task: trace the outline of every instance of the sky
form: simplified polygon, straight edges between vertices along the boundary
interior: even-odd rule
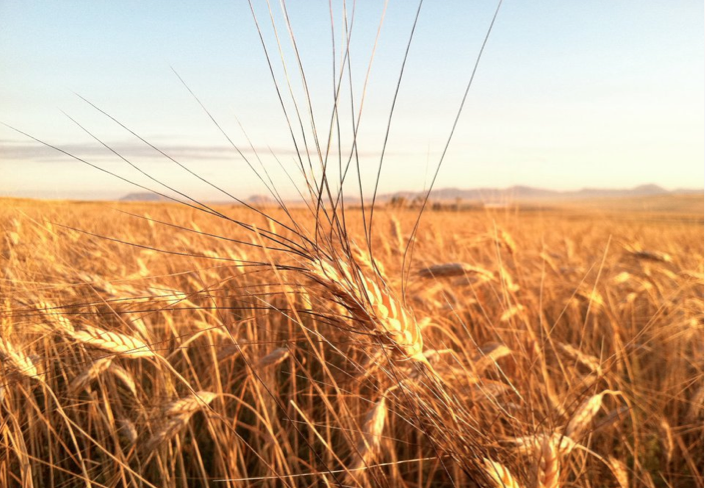
[[[363,193],[370,195],[375,185],[392,104],[417,6],[416,1],[362,1],[342,3],[319,0],[271,1],[272,21],[266,1],[251,0],[292,129],[288,127],[248,1],[20,1],[0,1],[0,119],[0,173],[0,195],[52,198],[111,199],[142,189],[124,181],[163,191],[163,183],[198,198],[223,200],[227,193],[243,198],[267,193],[269,177],[284,198],[293,198],[303,187],[302,168],[321,174],[316,139],[323,154],[330,141],[327,171],[335,183],[353,148],[353,117],[358,120],[357,149]],[[653,182],[668,189],[703,187],[705,151],[705,69],[703,3],[695,0],[639,1],[505,0],[485,49],[457,127],[435,183],[436,188],[510,187],[517,184],[568,191],[585,187],[626,188]],[[394,108],[379,181],[379,193],[428,189],[444,148],[479,51],[497,5],[494,1],[424,0]],[[282,5],[286,9],[305,77],[303,84]],[[84,163],[40,144],[7,125],[72,154]],[[336,83],[340,78],[338,122],[331,125]],[[345,188],[358,189],[355,158]],[[384,18],[366,86],[365,81],[382,13]],[[350,35],[349,58],[345,56],[345,12]],[[133,134],[149,142],[183,166],[163,156]],[[345,59],[351,71],[339,72]]]

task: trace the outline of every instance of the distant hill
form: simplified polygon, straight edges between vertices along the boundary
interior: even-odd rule
[[[169,201],[168,199],[160,195],[154,193],[146,192],[136,192],[134,193],[130,193],[120,198],[120,201],[137,202],[154,202]]]
[[[679,189],[671,192],[657,185],[650,184],[628,189],[610,189],[586,188],[575,191],[559,191],[523,186],[514,186],[502,189],[494,188],[483,188],[469,189],[447,188],[433,190],[430,196],[431,200],[456,200],[488,202],[500,202],[509,201],[514,202],[531,201],[570,200],[583,200],[597,198],[643,197],[648,196],[686,194],[694,194],[703,193],[703,189]],[[381,195],[380,200],[389,200],[395,197],[403,197],[410,200],[425,194],[421,192],[399,192],[394,194]]]
[[[277,202],[271,197],[267,195],[252,195],[246,199],[246,203],[256,206],[263,206],[272,205]]]
[[[558,191],[527,186],[514,186],[507,188],[476,188],[472,189],[444,188],[433,190],[430,196],[431,201],[450,202],[460,199],[465,202],[475,202],[484,204],[505,203],[550,202],[563,202],[587,200],[607,200],[625,198],[682,196],[703,195],[703,189],[687,189],[681,188],[671,191],[654,184],[647,184],[628,189],[612,189],[586,188],[574,191]],[[157,194],[146,192],[136,192],[125,195],[119,201],[134,202],[161,202],[170,200]],[[416,198],[425,196],[425,192],[398,192],[396,193],[379,195],[377,200],[381,202],[387,202],[395,198],[404,197],[409,203]],[[275,200],[266,195],[252,195],[245,200],[249,204],[257,206],[264,206],[276,204]],[[354,203],[360,202],[357,198],[349,197],[345,200]]]
[[[149,192],[133,192],[135,193],[130,193],[120,198],[119,201],[130,202],[168,202],[173,200],[157,194]],[[271,205],[276,203],[276,201],[267,195],[253,195],[244,200],[249,204],[254,205]],[[216,203],[233,203],[226,201],[221,202],[215,202]],[[209,203],[215,203],[210,200]]]

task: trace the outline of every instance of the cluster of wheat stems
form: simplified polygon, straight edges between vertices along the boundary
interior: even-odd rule
[[[439,230],[416,239],[418,259],[402,296],[399,279],[403,259],[393,233],[380,228],[374,239],[375,259],[362,246],[294,256],[274,262],[268,249],[207,237],[227,235],[257,244],[261,236],[245,230],[227,232],[221,219],[167,205],[125,205],[125,211],[168,220],[201,232],[180,233],[176,245],[169,229],[127,216],[120,223],[101,220],[99,205],[17,202],[4,206],[1,367],[0,484],[30,486],[183,486],[244,483],[287,486],[340,485],[571,486],[686,486],[702,482],[702,227],[689,224],[664,224],[656,230],[636,220],[620,225],[620,243],[608,244],[613,227],[602,218],[572,219],[559,213],[548,219],[502,215],[435,213],[428,216],[430,226]],[[410,229],[412,213],[384,216],[392,229]],[[670,255],[669,260],[645,257],[631,249],[636,244]],[[440,231],[461,217],[468,223],[464,232]],[[89,234],[45,223],[44,218],[80,226]],[[140,248],[96,237],[105,234],[153,249]],[[351,237],[363,227],[350,217]],[[221,209],[233,216],[245,211],[234,207]]]

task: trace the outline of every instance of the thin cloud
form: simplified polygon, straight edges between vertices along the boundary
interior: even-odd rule
[[[7,161],[52,163],[66,160],[69,157],[54,149],[35,142],[24,142],[5,140],[0,140],[1,151],[0,159]],[[234,148],[224,145],[189,145],[167,143],[155,146],[176,160],[225,161],[239,160],[240,156]],[[114,154],[104,147],[95,143],[77,143],[72,144],[56,144],[57,147],[77,157],[93,160],[107,160],[117,158]],[[145,158],[152,160],[165,159],[162,155],[150,147],[140,142],[123,141],[109,144],[112,149],[128,159]],[[270,149],[278,158],[289,158],[298,156],[294,150],[289,148],[260,146],[253,149],[248,146],[241,146],[240,151],[247,157],[254,157],[255,151],[262,157],[270,157]],[[377,155],[373,152],[360,152],[359,156],[363,158]],[[395,154],[388,151],[389,156]],[[315,157],[312,152],[311,158]]]

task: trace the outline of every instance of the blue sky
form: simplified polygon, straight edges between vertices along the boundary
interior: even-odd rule
[[[436,187],[501,187],[527,185],[566,190],[587,187],[627,187],[653,182],[671,189],[703,186],[704,135],[703,4],[698,1],[519,1],[505,0]],[[176,69],[245,154],[251,156],[238,119],[285,197],[296,193],[269,148],[298,182],[293,146],[269,73],[247,1],[178,2],[8,1],[0,2],[0,120],[128,178],[145,181],[136,171],[109,153],[63,114],[62,110],[148,172],[198,197],[217,198],[212,189],[175,167],[75,96],[79,93],[189,167],[243,198],[266,190],[199,107],[171,70]],[[382,191],[419,190],[426,186],[436,165],[496,2],[425,0],[395,112],[380,184]],[[0,125],[0,194],[68,198],[114,198],[132,190],[127,184],[49,150]],[[365,190],[371,192],[394,90],[417,2],[390,0],[366,96],[358,140]],[[286,1],[286,5],[306,73],[320,139],[327,137],[333,98],[331,27],[327,1]],[[384,1],[357,1],[351,45],[353,94],[357,105]],[[303,109],[303,92],[279,2],[271,3],[296,99]],[[285,80],[265,1],[252,0],[280,81]],[[346,156],[351,142],[349,87],[346,83],[341,103],[342,143]],[[335,2],[336,67],[340,65],[342,42],[342,2]],[[282,85],[288,110],[293,109],[286,87]]]

